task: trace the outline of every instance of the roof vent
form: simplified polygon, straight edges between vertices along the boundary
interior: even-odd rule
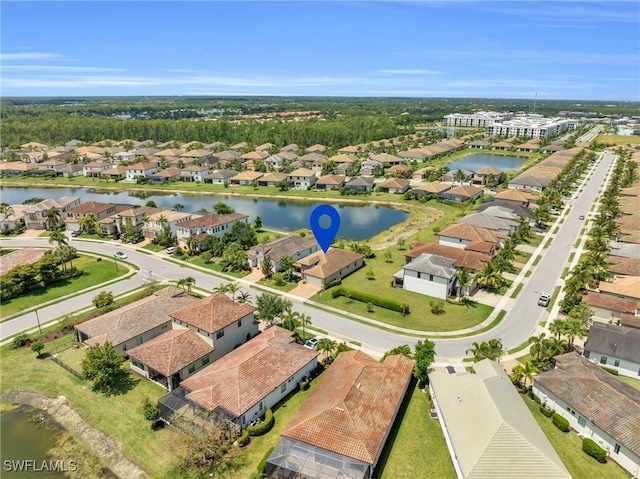
[[[359,383],[356,385],[356,389],[359,389],[361,387],[361,383]]]
[[[341,412],[344,412],[344,409],[340,407],[335,407],[335,409]]]

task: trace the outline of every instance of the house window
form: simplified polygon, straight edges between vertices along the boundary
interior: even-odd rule
[[[614,367],[619,367],[620,363],[620,361],[618,360],[614,360]]]
[[[600,360],[600,364],[606,365],[607,363],[608,357],[604,356],[601,356]]]
[[[433,277],[434,279],[433,275],[429,275],[429,281],[433,282]]]
[[[579,425],[584,427],[586,424],[586,419],[579,415],[578,422]]]
[[[419,272],[417,272],[417,278],[420,279],[421,279],[421,273]]]
[[[259,406],[259,410],[262,411],[263,407],[263,401],[260,401]]]
[[[142,344],[143,340],[143,338],[142,337],[138,337],[136,340],[136,344],[138,345]]]
[[[131,363],[136,367],[142,370],[144,370],[144,365],[140,362],[135,359],[131,358]]]
[[[222,330],[217,331],[216,336],[217,339],[219,339],[223,337],[224,335],[224,329],[220,329]]]
[[[620,444],[616,443],[614,447],[614,453],[618,454],[620,452],[620,448],[621,448]]]
[[[286,391],[286,387],[287,387],[286,383],[283,383],[281,386],[281,393],[285,392]]]
[[[241,327],[242,323],[242,321],[240,318],[237,323],[238,323],[238,327]]]
[[[190,365],[188,369],[188,373],[191,374],[195,372],[196,366],[195,368],[195,363],[191,365]]]
[[[590,358],[590,351],[584,351],[584,357],[588,359]]]
[[[204,356],[206,357],[203,357],[201,361],[202,365],[203,366],[209,363],[210,361],[210,360],[209,356]]]

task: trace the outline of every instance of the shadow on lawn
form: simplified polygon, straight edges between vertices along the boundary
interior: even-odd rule
[[[111,383],[96,384],[91,388],[95,392],[99,392],[103,394],[107,397],[121,395],[125,394],[136,387],[141,380],[140,378],[135,378],[127,371],[112,381]]]

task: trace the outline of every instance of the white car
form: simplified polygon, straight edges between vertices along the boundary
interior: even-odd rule
[[[166,253],[170,255],[174,253],[176,251],[177,247],[176,246],[172,246],[166,249]]]
[[[551,297],[550,293],[542,292],[538,300],[538,305],[541,306],[545,307],[549,304]]]
[[[127,259],[127,255],[123,252],[122,251],[118,251],[114,253],[114,257],[122,260]]]
[[[304,347],[311,349],[316,349],[316,348],[318,341],[322,338],[318,337],[313,337],[315,338],[312,338],[305,343]]]

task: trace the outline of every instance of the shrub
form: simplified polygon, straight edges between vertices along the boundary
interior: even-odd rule
[[[336,286],[340,286],[342,283],[343,282],[339,279],[336,279],[324,285],[324,289],[327,290],[331,288]]]
[[[619,374],[618,370],[616,370],[616,369],[603,366],[601,366],[601,368],[613,375],[618,376]]]
[[[264,474],[265,472],[266,467],[266,463],[269,457],[276,447],[274,446],[267,451],[259,463],[256,469],[256,472],[260,474]]]
[[[310,385],[308,380],[304,380],[300,382],[299,386],[301,391],[304,391],[309,389]]]
[[[553,413],[554,415],[554,410],[551,409],[546,407],[545,405],[540,405],[539,409],[542,414],[547,417],[552,417]]]
[[[552,421],[555,426],[563,432],[568,432],[569,430],[569,424],[568,420],[556,413],[552,413]]]
[[[240,447],[243,447],[249,444],[250,440],[251,440],[248,432],[246,428],[245,430],[243,430],[241,435],[238,439],[237,442]]]
[[[529,397],[533,400],[538,404],[541,404],[541,402],[540,398],[536,395],[534,393],[532,389],[529,389],[528,393]]]
[[[28,335],[23,333],[18,335],[13,338],[13,344],[16,348],[25,346],[29,340],[29,336]]]
[[[156,404],[151,403],[149,399],[145,397],[143,400],[143,408],[145,420],[146,419],[150,421],[155,421],[159,419],[161,412],[159,408]]]
[[[271,410],[272,409],[267,409],[264,421],[254,426],[250,426],[246,428],[247,433],[251,436],[259,436],[265,434],[271,430],[275,423],[275,419]]]
[[[607,463],[607,454],[606,450],[601,447],[596,443],[592,440],[588,438],[583,438],[582,449],[585,453],[594,458],[601,463]]]
[[[377,296],[375,295],[341,287],[339,287],[332,290],[331,294],[333,299],[341,296],[345,296],[351,299],[366,303],[370,303],[376,306],[405,314],[410,314],[409,306],[394,300]]]

